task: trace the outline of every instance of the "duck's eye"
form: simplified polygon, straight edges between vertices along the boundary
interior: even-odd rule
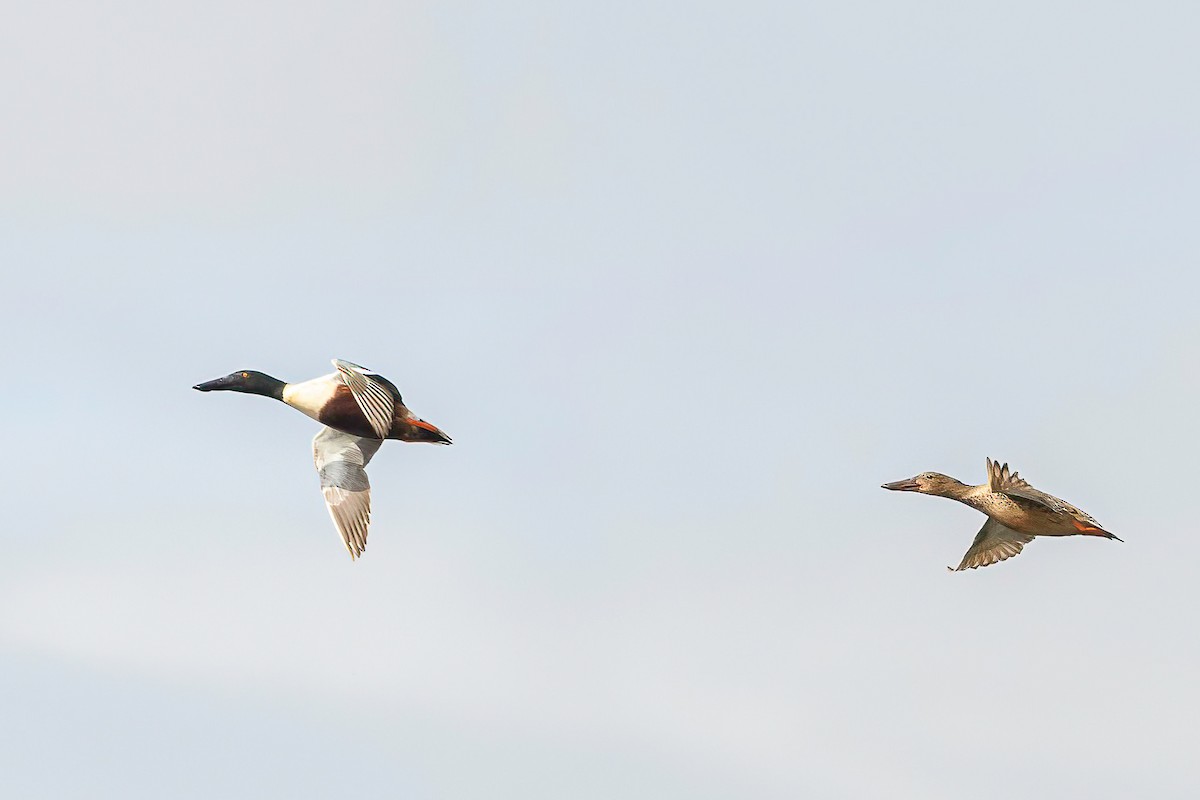
[[[241,375],[241,376],[243,379],[247,379],[249,376],[250,375],[246,372],[242,372]]]

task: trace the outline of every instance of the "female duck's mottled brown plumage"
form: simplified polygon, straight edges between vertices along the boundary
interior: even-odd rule
[[[1120,540],[1113,534],[1103,529],[1093,517],[1061,499],[1035,489],[1005,464],[1001,465],[987,458],[987,482],[977,486],[966,485],[955,479],[939,473],[927,472],[905,480],[884,484],[882,488],[899,491],[913,491],[955,499],[984,513],[990,518],[984,524],[956,570],[972,569],[993,564],[1019,554],[1024,546],[1037,536],[1091,535]]]

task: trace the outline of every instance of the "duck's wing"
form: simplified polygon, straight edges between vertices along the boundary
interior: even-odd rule
[[[382,440],[358,437],[326,427],[313,439],[314,463],[319,475],[321,487],[330,515],[352,559],[356,559],[365,549],[370,517],[370,487],[365,467],[382,444]]]
[[[986,463],[988,482],[990,491],[1024,499],[1039,504],[1056,511],[1062,510],[1067,504],[1057,498],[1035,489],[1014,470],[1010,471],[1007,463],[1002,465],[987,458]]]
[[[396,403],[401,402],[391,383],[363,367],[340,359],[333,359],[333,363],[374,431],[380,439],[385,439],[394,422]]]
[[[1034,488],[1014,470],[1010,472],[1007,464],[1000,464],[987,458],[987,470],[989,487],[991,491],[1005,494],[1011,497],[1020,498],[1040,505],[1054,512],[1071,516],[1087,526],[1100,529],[1100,524],[1090,515],[1062,499]]]
[[[1022,551],[1024,545],[1032,540],[1034,536],[1015,531],[988,517],[957,568],[947,568],[953,571],[958,571],[990,565],[1017,555]]]

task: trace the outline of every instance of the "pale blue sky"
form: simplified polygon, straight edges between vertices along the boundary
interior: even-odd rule
[[[0,562],[0,770],[7,792],[26,798],[830,798],[1195,797],[1200,775],[1194,752],[1200,646],[1191,631],[1200,543],[1192,513],[1198,354],[1199,13],[1193,4],[1035,3],[438,4],[49,2],[6,9],[0,44],[0,333],[10,345],[1,401],[11,445],[0,471],[9,495]],[[309,457],[315,423],[263,398],[193,393],[193,383],[247,367],[295,381],[326,372],[335,355],[368,365],[395,380],[412,408],[456,438],[451,449],[388,444],[370,466],[376,506],[367,555],[351,564],[327,518]],[[1037,485],[1081,505],[1127,541],[1037,540],[1018,560],[950,576],[982,518],[949,501],[883,492],[878,484],[931,468],[979,482],[986,455],[1011,462]]]

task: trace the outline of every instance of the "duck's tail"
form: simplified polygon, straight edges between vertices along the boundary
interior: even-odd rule
[[[1088,525],[1075,519],[1073,523],[1076,529],[1082,534],[1087,535],[1098,536],[1122,542],[1125,541],[1112,533],[1097,526]]]
[[[411,442],[427,442],[437,444],[452,444],[451,438],[434,425],[423,420],[415,418],[410,418],[402,425],[396,425],[400,430],[398,435],[391,437]]]

